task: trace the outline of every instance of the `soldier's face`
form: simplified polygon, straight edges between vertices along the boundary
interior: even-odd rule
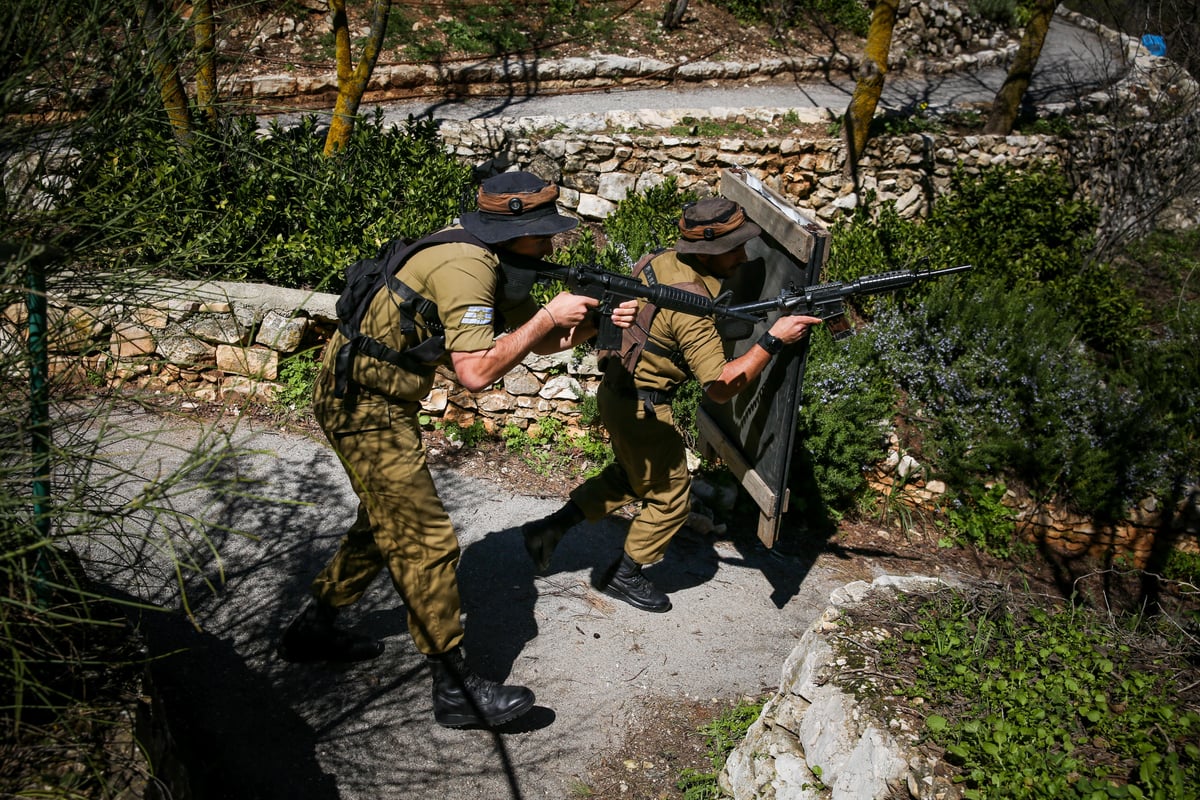
[[[553,253],[553,241],[551,236],[524,236],[504,243],[505,249],[522,256],[537,258],[545,258]]]
[[[705,256],[705,265],[714,276],[721,278],[728,278],[736,271],[737,267],[746,262],[747,256],[743,244],[725,253]]]

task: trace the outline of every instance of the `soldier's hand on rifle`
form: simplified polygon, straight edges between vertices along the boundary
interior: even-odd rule
[[[612,309],[611,319],[614,324],[619,328],[627,328],[631,327],[637,315],[639,303],[637,299],[631,299],[623,302]]]
[[[801,315],[783,315],[770,328],[769,333],[789,345],[801,340],[809,331],[811,327],[823,323],[820,318]]]
[[[600,303],[598,299],[563,291],[549,301],[544,307],[557,327],[574,328],[586,319],[590,311]]]

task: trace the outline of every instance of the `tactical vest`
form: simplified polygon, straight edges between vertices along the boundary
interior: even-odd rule
[[[445,335],[436,304],[411,289],[396,276],[404,264],[418,251],[430,246],[454,242],[472,244],[488,250],[483,243],[462,229],[453,228],[440,231],[413,242],[398,238],[386,243],[375,258],[361,260],[348,267],[346,287],[336,304],[339,331],[346,340],[335,357],[335,397],[343,399],[352,380],[354,360],[361,354],[420,375],[432,374],[437,361],[445,355]],[[416,330],[416,317],[420,315],[425,327],[434,335],[412,348],[398,351],[361,332],[361,324],[373,300],[384,287],[399,299],[397,306],[401,316],[400,331],[407,336]]]

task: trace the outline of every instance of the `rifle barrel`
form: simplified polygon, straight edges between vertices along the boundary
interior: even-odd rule
[[[856,295],[882,293],[906,287],[923,280],[972,269],[972,265],[962,265],[935,270],[916,271],[906,270],[894,271],[859,277],[848,286],[849,294]]]

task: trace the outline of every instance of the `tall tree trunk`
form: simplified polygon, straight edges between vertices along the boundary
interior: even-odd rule
[[[665,30],[674,30],[679,28],[688,6],[688,0],[668,0],[662,20],[662,25]]]
[[[900,0],[876,0],[867,39],[864,48],[864,60],[860,67],[856,87],[844,118],[845,135],[848,148],[847,170],[854,174],[859,160],[868,140],[870,125],[883,89],[885,76],[888,69],[888,53]]]
[[[333,16],[338,84],[338,93],[331,123],[324,147],[324,155],[331,157],[348,143],[360,103],[381,50],[385,35],[391,0],[373,0],[371,28],[360,59],[356,67],[351,69],[350,41],[345,0],[330,0],[330,6]]]
[[[196,87],[196,96],[197,108],[205,123],[211,127],[216,123],[217,116],[216,66],[215,59],[215,26],[211,0],[193,0],[193,9],[192,23],[194,31],[197,64]]]
[[[984,129],[985,134],[1007,135],[1011,132],[1019,114],[1021,103],[1037,64],[1058,0],[1035,0],[1032,16],[1027,24],[1019,47],[1004,83],[994,98],[992,108]]]
[[[144,0],[139,7],[142,32],[147,44],[148,56],[153,74],[157,82],[164,107],[178,141],[183,144],[190,140],[192,127],[186,92],[170,44],[169,33],[165,23],[165,11],[160,0]]]

